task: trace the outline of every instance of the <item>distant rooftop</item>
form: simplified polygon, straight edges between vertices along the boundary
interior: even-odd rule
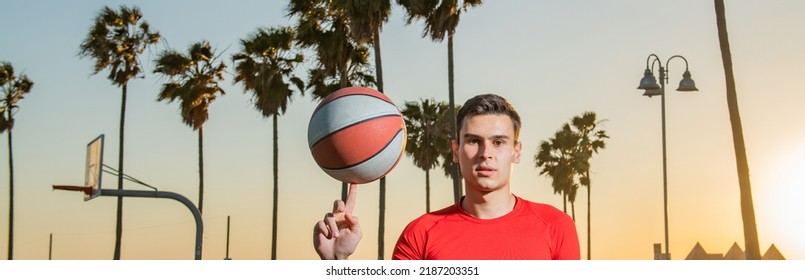
[[[711,254],[706,252],[699,242],[698,241],[685,259],[688,260],[721,260],[726,259],[721,255],[723,254]]]
[[[689,260],[746,260],[746,255],[739,245],[735,242],[724,255],[720,254],[707,253],[701,244],[698,241],[691,250],[687,257],[684,259]],[[762,256],[762,260],[785,260],[785,258],[773,243]]]

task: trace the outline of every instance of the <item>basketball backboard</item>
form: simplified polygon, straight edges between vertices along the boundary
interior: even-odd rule
[[[103,153],[104,135],[102,134],[87,144],[85,174],[85,186],[91,187],[92,191],[88,194],[85,192],[84,200],[87,201],[100,195],[103,161]]]

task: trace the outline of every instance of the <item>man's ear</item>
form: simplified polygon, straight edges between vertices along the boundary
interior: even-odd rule
[[[458,157],[458,145],[456,140],[451,140],[451,144],[452,154],[453,155],[452,159],[454,163],[458,163],[459,162]]]
[[[522,141],[517,141],[514,148],[513,163],[520,163],[521,154],[522,150]]]

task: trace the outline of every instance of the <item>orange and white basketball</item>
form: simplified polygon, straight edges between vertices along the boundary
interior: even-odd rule
[[[308,141],[310,150],[315,161],[322,170],[332,177],[342,182],[362,184],[376,180],[388,174],[402,158],[406,143],[405,123],[399,110],[389,98],[377,90],[364,87],[347,87],[334,92],[321,101],[313,113],[308,126]]]

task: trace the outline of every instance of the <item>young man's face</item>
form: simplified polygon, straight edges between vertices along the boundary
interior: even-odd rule
[[[512,165],[520,161],[522,144],[515,141],[513,123],[508,115],[496,114],[485,114],[465,118],[459,134],[460,140],[452,143],[453,153],[453,161],[459,163],[461,172],[467,186],[468,192],[472,189],[483,192],[495,191],[504,187],[508,188]]]

